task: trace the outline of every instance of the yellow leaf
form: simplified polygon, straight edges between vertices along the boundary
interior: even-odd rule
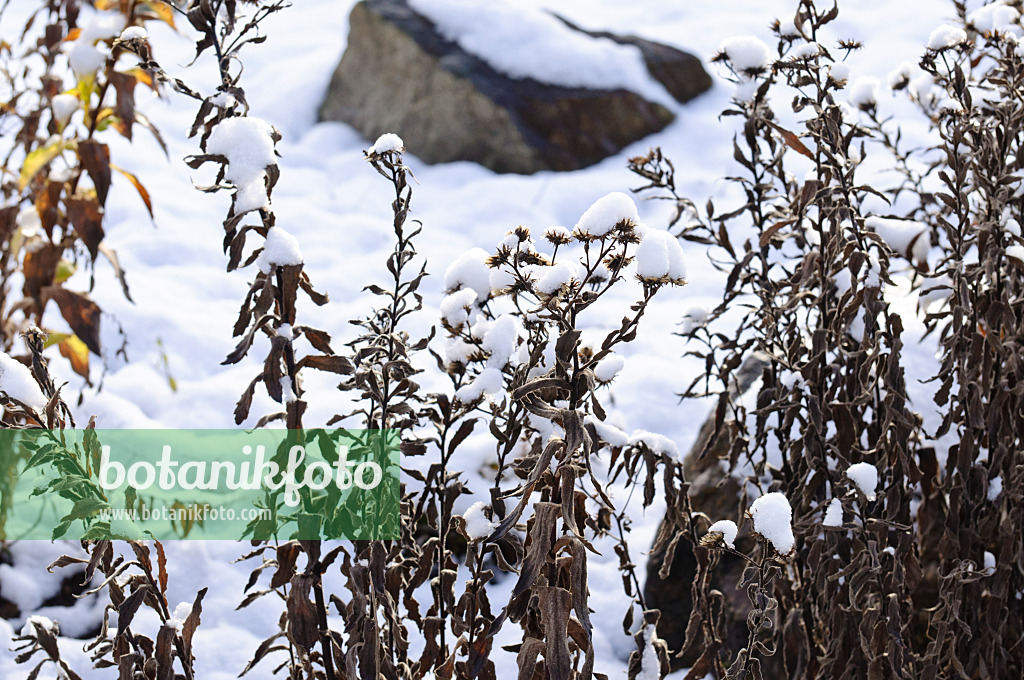
[[[64,150],[66,144],[61,140],[43,147],[38,148],[28,154],[22,166],[18,184],[19,191],[24,190],[28,185],[44,167]]]
[[[94,5],[97,10],[104,11],[109,10],[115,8],[119,4],[119,0],[95,0]]]
[[[56,285],[62,283],[70,278],[76,272],[76,265],[72,262],[62,257],[58,264],[54,277],[54,284]]]
[[[70,360],[73,369],[75,373],[87,379],[89,375],[89,350],[85,343],[75,335],[71,334],[61,341],[58,345],[61,355]]]
[[[172,7],[165,2],[147,2],[141,4],[150,11],[160,20],[166,23],[176,30],[174,19],[174,11]]]
[[[64,41],[74,41],[78,39],[81,34],[81,28],[77,27],[70,30],[67,35],[64,39]]]
[[[140,67],[135,67],[126,72],[127,73],[134,76],[138,82],[146,86],[155,91],[157,91],[152,77],[150,73]]]
[[[135,175],[111,163],[110,167],[124,176],[136,189],[144,203],[151,218],[153,218],[153,209],[151,200],[148,192]]]
[[[44,349],[57,345],[70,337],[71,334],[46,331],[47,338],[44,342]]]

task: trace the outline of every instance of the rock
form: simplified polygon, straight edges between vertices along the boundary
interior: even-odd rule
[[[624,89],[604,90],[565,87],[506,76],[442,36],[431,22],[411,9],[405,0],[365,0],[357,4],[351,13],[348,45],[320,111],[320,119],[347,122],[371,141],[384,132],[396,132],[403,138],[409,151],[428,163],[471,160],[498,172],[532,173],[544,170],[568,171],[588,166],[616,153],[626,145],[664,128],[675,118],[667,108]],[[669,47],[638,38],[614,38],[618,41],[639,46],[653,75],[682,102],[710,86],[710,79],[696,58]]]
[[[555,16],[570,28],[596,38],[606,38],[623,45],[632,45],[638,47],[653,78],[663,85],[666,89],[677,101],[684,103],[706,91],[712,86],[712,79],[704,69],[701,60],[693,55],[664,44],[652,41],[636,36],[620,36],[609,32],[599,31],[588,31],[574,24],[567,19],[556,14]]]

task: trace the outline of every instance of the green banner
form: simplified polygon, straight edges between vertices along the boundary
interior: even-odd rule
[[[386,540],[399,538],[400,516],[399,441],[397,431],[365,430],[59,430],[0,430],[0,539],[123,539],[314,540],[319,539]]]

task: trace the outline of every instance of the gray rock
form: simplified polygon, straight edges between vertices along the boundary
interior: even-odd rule
[[[410,152],[428,163],[471,160],[498,172],[532,173],[544,170],[567,171],[588,166],[614,154],[628,144],[660,130],[674,119],[667,108],[626,90],[598,90],[555,86],[528,79],[511,78],[494,70],[490,65],[441,36],[429,20],[413,11],[404,0],[364,0],[351,11],[348,47],[333,77],[320,113],[321,119],[348,122],[369,141],[388,131],[400,134]],[[696,58],[657,43],[631,37],[615,39],[639,45],[653,74],[675,96],[685,100],[710,86],[710,79]]]

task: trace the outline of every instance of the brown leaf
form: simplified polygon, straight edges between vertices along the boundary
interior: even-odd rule
[[[117,637],[122,636],[127,629],[150,589],[148,585],[144,585],[137,588],[118,608],[118,620]]]
[[[318,630],[316,612],[313,604],[310,599],[310,592],[313,577],[297,573],[291,580],[292,587],[287,599],[287,608],[290,636],[293,642],[297,645],[308,651],[314,646],[318,639]]]
[[[813,160],[814,156],[811,152],[801,141],[795,134],[785,129],[770,121],[766,121],[769,125],[781,135],[784,142],[791,148],[801,154]]]
[[[174,680],[173,659],[173,646],[176,634],[176,630],[173,626],[165,625],[160,628],[157,638],[155,654],[155,658],[157,666],[156,675],[156,680]]]
[[[134,89],[138,82],[137,78],[132,74],[110,70],[108,72],[109,84],[114,86],[116,94],[115,112],[122,123],[122,133],[127,139],[132,140],[132,125],[135,119]]]
[[[95,187],[100,206],[105,205],[111,181],[110,155],[108,146],[93,140],[83,140],[78,143],[78,155],[82,166],[87,172]]]
[[[103,212],[96,198],[73,197],[64,199],[68,214],[68,218],[79,237],[86,246],[94,262],[97,256],[99,245],[105,236],[102,224]]]
[[[96,304],[84,295],[70,291],[58,286],[50,286],[44,291],[47,296],[55,301],[60,309],[62,315],[76,335],[85,343],[89,350],[98,356],[101,356],[100,335],[100,322],[101,310]]]
[[[126,299],[130,302],[134,302],[131,296],[127,282],[125,273],[120,264],[116,251],[101,243],[98,247],[99,252],[105,256],[114,269],[120,283]]]
[[[209,588],[204,588],[197,593],[197,595],[191,610],[182,627],[181,636],[183,641],[184,653],[185,658],[191,663],[192,655],[192,639],[196,630],[201,623],[202,601]]]
[[[43,289],[51,286],[62,254],[62,247],[47,243],[39,249],[26,254],[23,264],[24,279],[23,290],[23,296],[32,298],[36,303],[37,312],[41,313],[43,308],[42,293]]]

